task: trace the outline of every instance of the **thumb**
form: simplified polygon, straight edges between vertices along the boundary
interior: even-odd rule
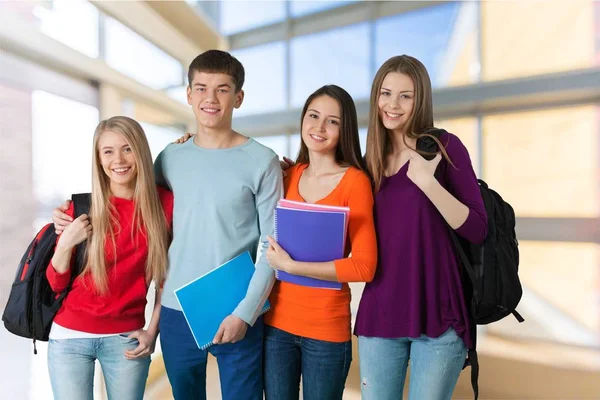
[[[126,337],[129,339],[138,339],[139,335],[139,331],[135,331],[133,332]]]
[[[274,249],[276,251],[280,249],[280,247],[276,240],[272,237],[271,236],[267,236],[267,240],[268,240],[270,244]]]
[[[219,344],[222,340],[224,333],[224,329],[222,325],[221,325],[215,336],[213,340],[213,344]]]
[[[66,200],[60,207],[61,211],[65,212],[66,211],[69,209],[71,202],[71,200]]]

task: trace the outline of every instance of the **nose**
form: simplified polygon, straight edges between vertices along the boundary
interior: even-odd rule
[[[211,103],[217,102],[216,101],[216,92],[212,90],[208,90],[206,100]]]
[[[325,127],[326,121],[327,120],[323,119],[318,123],[317,127],[318,131],[323,132],[325,131]]]
[[[393,97],[390,99],[389,106],[392,108],[398,108],[399,106],[399,101],[398,97]]]

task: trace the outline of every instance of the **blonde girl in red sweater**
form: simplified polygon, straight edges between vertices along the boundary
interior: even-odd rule
[[[153,280],[159,288],[166,276],[170,225],[172,218],[173,196],[171,192],[156,187],[148,142],[141,126],[130,118],[118,116],[101,122],[96,129],[93,142],[92,190],[90,216],[82,215],[69,224],[58,239],[55,254],[47,270],[47,277],[53,290],[58,293],[66,289],[71,279],[71,269],[74,247],[87,239],[85,260],[83,270],[75,279],[72,286],[53,322],[48,349],[48,365],[55,400],[93,399],[94,363],[99,360],[104,375],[109,399],[142,399],[150,362],[150,355],[154,350],[157,335],[160,306],[160,293],[158,289],[149,328],[144,330],[147,289]],[[72,204],[66,212],[72,219],[74,210]]]

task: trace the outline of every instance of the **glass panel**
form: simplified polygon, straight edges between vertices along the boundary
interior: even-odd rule
[[[298,17],[338,7],[349,4],[357,1],[340,0],[318,1],[313,1],[295,0],[290,2],[290,9],[292,17]]]
[[[279,135],[277,136],[270,136],[254,137],[254,140],[270,148],[278,155],[280,159],[287,154],[288,150],[288,139],[287,135]]]
[[[177,86],[183,84],[183,68],[181,63],[119,22],[107,16],[105,26],[106,36],[106,62],[115,69],[146,85],[155,89],[160,89]]]
[[[170,127],[159,126],[147,123],[141,122],[141,125],[146,135],[151,152],[153,161],[154,161],[160,152],[169,144],[184,134],[184,130]]]
[[[187,100],[187,89],[188,85],[186,84],[184,85],[178,86],[167,89],[165,91],[169,97],[185,105],[188,105]]]
[[[449,52],[451,40],[458,41],[459,37],[454,36],[455,26],[460,8],[460,3],[453,2],[439,6],[430,7],[381,19],[375,23],[376,47],[376,62],[378,67],[390,57],[403,54],[414,56],[422,62],[428,70],[433,86],[438,87],[447,85],[449,69],[447,65],[454,65],[461,56],[469,61],[468,52],[466,56],[459,55],[462,49],[466,44],[461,47],[459,42],[452,48],[454,53]],[[465,81],[459,75],[456,79],[457,82]],[[468,38],[464,36],[463,41]]]
[[[39,25],[42,32],[60,42],[90,57],[98,57],[99,51],[99,30],[98,26],[99,22],[99,12],[93,5],[86,1],[58,0],[42,2],[32,10],[39,21]]]
[[[70,197],[72,193],[87,192],[91,191],[91,174],[93,137],[94,131],[99,121],[99,113],[97,108],[41,91],[34,91],[32,95],[32,132],[33,182],[34,195],[38,203],[38,219],[35,225],[38,229],[50,219],[52,209]]]
[[[355,99],[368,97],[370,92],[371,78],[369,63],[369,26],[367,22],[347,27],[294,38],[291,42],[291,64],[292,106],[301,107],[309,95],[320,87],[326,84],[336,84],[347,90]]]
[[[435,122],[435,127],[442,128],[455,135],[458,136],[467,149],[469,153],[474,170],[478,176],[480,176],[480,172],[478,144],[478,126],[476,118],[458,118],[460,119],[441,120]]]
[[[290,136],[290,153],[288,157],[295,161],[298,155],[300,148],[301,141],[301,137],[299,133],[296,133]]]
[[[228,0],[221,1],[220,30],[224,35],[228,35],[273,23],[283,20],[285,17],[285,5],[283,1],[241,1]]]
[[[600,152],[600,121],[597,107],[591,106],[574,107],[489,116],[483,119],[484,179],[512,205],[519,216],[540,217],[600,217],[600,195],[597,184],[599,178]]]
[[[600,292],[600,245],[589,243],[574,243],[521,241],[519,274],[524,290],[523,297],[517,308],[527,322],[520,324],[511,316],[488,326],[486,332],[503,337],[547,341],[587,347],[599,345],[600,329],[600,309],[597,299]]]
[[[368,128],[366,127],[359,129],[359,136],[361,149],[362,155],[366,154],[366,148],[367,136]]]
[[[244,95],[244,101],[241,107],[234,112],[236,116],[280,110],[285,109],[286,105],[285,64],[285,46],[284,42],[277,42],[236,51],[232,53],[244,66],[245,72]]]
[[[594,19],[599,14],[594,11],[595,2],[589,1],[567,2],[569,1],[543,2],[543,7],[540,2],[493,2],[480,2],[482,9],[482,29],[483,43],[482,47],[483,79],[494,80],[534,75],[590,67],[595,64],[595,31]]]

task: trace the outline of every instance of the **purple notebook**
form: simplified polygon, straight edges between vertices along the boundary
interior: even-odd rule
[[[321,211],[285,208],[278,206],[275,211],[275,238],[282,248],[287,251],[291,258],[297,261],[312,262],[323,262],[332,261],[343,258],[345,246],[344,240],[347,223],[345,213],[337,211]],[[343,287],[341,283],[294,275],[283,271],[277,271],[276,275],[279,280],[304,286],[339,290]]]

